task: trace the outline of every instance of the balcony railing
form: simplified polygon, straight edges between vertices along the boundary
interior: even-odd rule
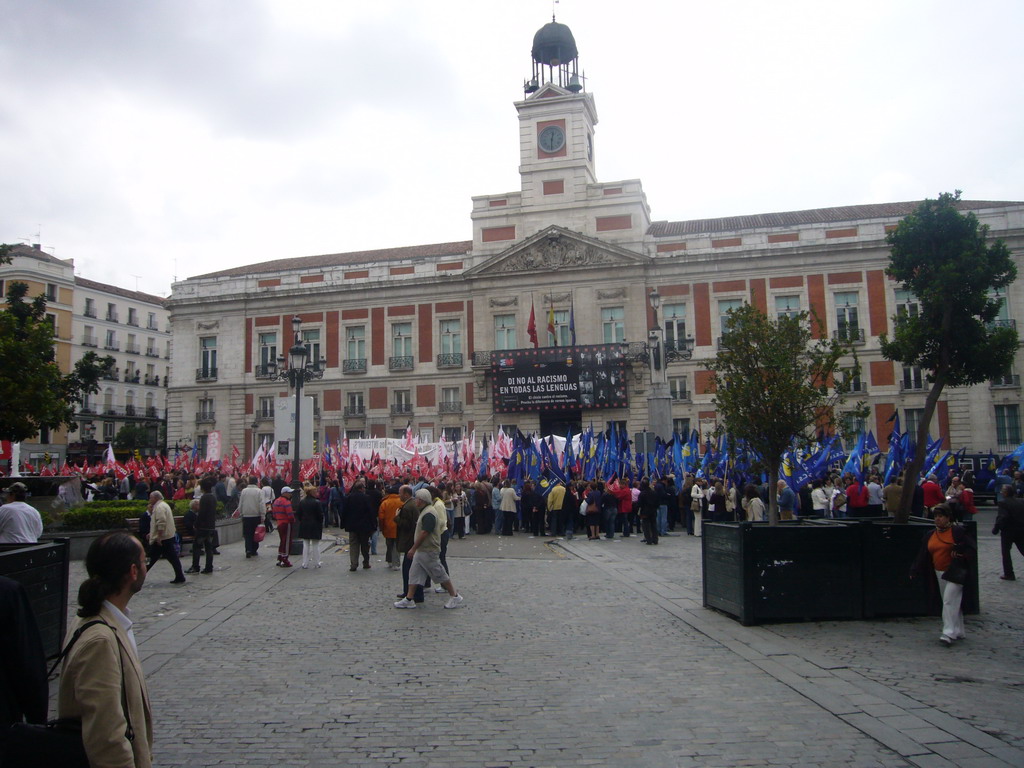
[[[146,406],[146,418],[160,418],[159,409],[154,406]]]
[[[437,355],[437,368],[462,368],[464,364],[464,357],[462,353],[442,353]]]
[[[439,414],[461,414],[463,410],[463,405],[461,401],[443,401],[439,403]]]
[[[849,390],[851,394],[867,394],[867,384],[863,381],[857,381],[855,382],[851,382],[850,390]]]
[[[115,368],[116,369],[109,369],[105,371],[101,374],[101,378],[105,380],[118,382],[120,377],[119,370]]]
[[[1014,374],[1010,374],[994,379],[990,383],[990,388],[995,389],[1020,389],[1020,375]]]
[[[108,312],[105,319],[109,322],[113,322],[115,323],[119,322],[117,312]]]
[[[362,374],[367,372],[367,362],[366,358],[350,358],[343,361],[342,370],[343,374]]]
[[[255,367],[254,373],[256,380],[266,380],[275,379],[277,374],[277,367],[266,364],[260,364]]]
[[[1016,328],[1016,323],[1014,319],[996,319],[987,324],[990,329],[995,328]]]
[[[256,413],[255,418],[262,420],[270,420],[274,419],[275,415],[273,409],[264,409],[266,410],[261,410]]]
[[[159,358],[160,354],[159,351],[154,348],[147,348],[144,354],[148,357]]]
[[[127,343],[125,346],[125,352],[128,354],[140,354],[140,348],[137,344]]]
[[[408,371],[413,370],[414,364],[414,360],[413,356],[393,356],[389,358],[389,371]]]
[[[159,331],[159,329],[158,325],[154,323],[151,323],[147,325],[147,329],[150,330],[155,331]]]
[[[148,375],[144,377],[143,383],[150,386],[160,386],[159,376],[148,376]]]
[[[127,318],[126,324],[130,326],[138,327],[139,325],[138,319],[129,315],[128,320]]]
[[[107,340],[104,344],[104,349],[114,351],[120,351],[120,345],[118,341],[114,340]]]
[[[196,370],[196,382],[211,381],[216,381],[218,377],[218,369],[214,367],[212,368],[201,368]]]
[[[80,414],[89,414],[93,415],[96,414],[96,407],[92,405],[88,404],[84,404],[80,406],[79,411]]]
[[[835,340],[851,344],[863,344],[865,341],[865,333],[863,328],[853,327],[847,327],[833,331],[832,337]]]
[[[154,406],[139,406],[135,405],[115,406],[110,405],[102,407],[102,415],[106,417],[134,419],[157,419],[162,418],[162,411]],[[97,410],[95,406],[88,406],[80,409],[80,413],[96,414]]]
[[[726,343],[725,345],[724,337],[721,336],[716,338],[716,348],[719,350],[726,350],[727,348]]]
[[[671,399],[674,402],[691,402],[691,392],[684,390],[670,393]]]
[[[395,403],[390,406],[390,411],[392,416],[408,415],[412,415],[413,408],[411,403]]]
[[[201,411],[196,413],[195,423],[199,424],[204,423],[211,423],[215,422],[215,412],[211,411]]]
[[[345,418],[365,418],[365,405],[346,405],[344,408],[343,414]]]
[[[138,372],[132,373],[126,371],[124,375],[124,383],[139,384],[141,380],[141,376]]]
[[[471,366],[475,368],[484,367],[489,367],[491,363],[491,351],[473,351],[471,358]]]
[[[96,337],[87,335],[82,337],[82,346],[90,347],[94,348],[98,346],[98,341]]]
[[[86,307],[83,312],[84,317],[95,318],[97,317],[97,313],[95,308]]]
[[[922,381],[904,380],[900,382],[900,392],[920,392],[925,390],[926,382]]]

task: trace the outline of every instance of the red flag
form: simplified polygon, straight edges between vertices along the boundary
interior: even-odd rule
[[[533,302],[531,300],[531,310],[527,329],[529,338],[532,343],[534,348],[538,348],[539,343],[535,319],[535,311]]]

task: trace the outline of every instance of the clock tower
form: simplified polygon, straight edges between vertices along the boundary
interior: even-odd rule
[[[598,182],[596,173],[595,128],[598,121],[594,97],[585,90],[585,78],[580,72],[576,42],[569,27],[553,20],[535,33],[531,52],[532,74],[524,83],[524,99],[515,103],[519,122],[520,190],[509,194],[473,197],[474,252],[481,255],[496,253],[553,225],[642,252],[644,235],[650,223],[649,209],[638,179],[607,184]]]

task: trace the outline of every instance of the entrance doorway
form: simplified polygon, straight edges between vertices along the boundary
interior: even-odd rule
[[[542,412],[539,419],[540,427],[539,437],[544,437],[553,434],[563,438],[571,428],[573,434],[581,433],[582,411],[578,410]]]

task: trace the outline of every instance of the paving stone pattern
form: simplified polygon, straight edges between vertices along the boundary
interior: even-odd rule
[[[803,623],[748,628],[700,606],[700,541],[689,536],[666,537],[658,547],[645,547],[637,540],[556,542],[517,535],[511,538],[471,536],[451,543],[449,558],[455,582],[467,599],[463,609],[443,610],[444,595],[431,594],[417,610],[393,609],[401,578],[373,556],[373,569],[349,573],[346,547],[325,540],[322,570],[275,569],[272,546],[258,559],[246,561],[240,545],[224,546],[214,574],[190,576],[185,587],[171,587],[169,566],[158,563],[132,606],[155,714],[156,765],[161,766],[616,766],[1024,766],[1021,706],[1021,585],[997,580],[998,545],[982,537],[982,616],[967,619],[968,641],[950,651],[937,645],[937,619]],[[83,574],[75,566],[73,590]]]

